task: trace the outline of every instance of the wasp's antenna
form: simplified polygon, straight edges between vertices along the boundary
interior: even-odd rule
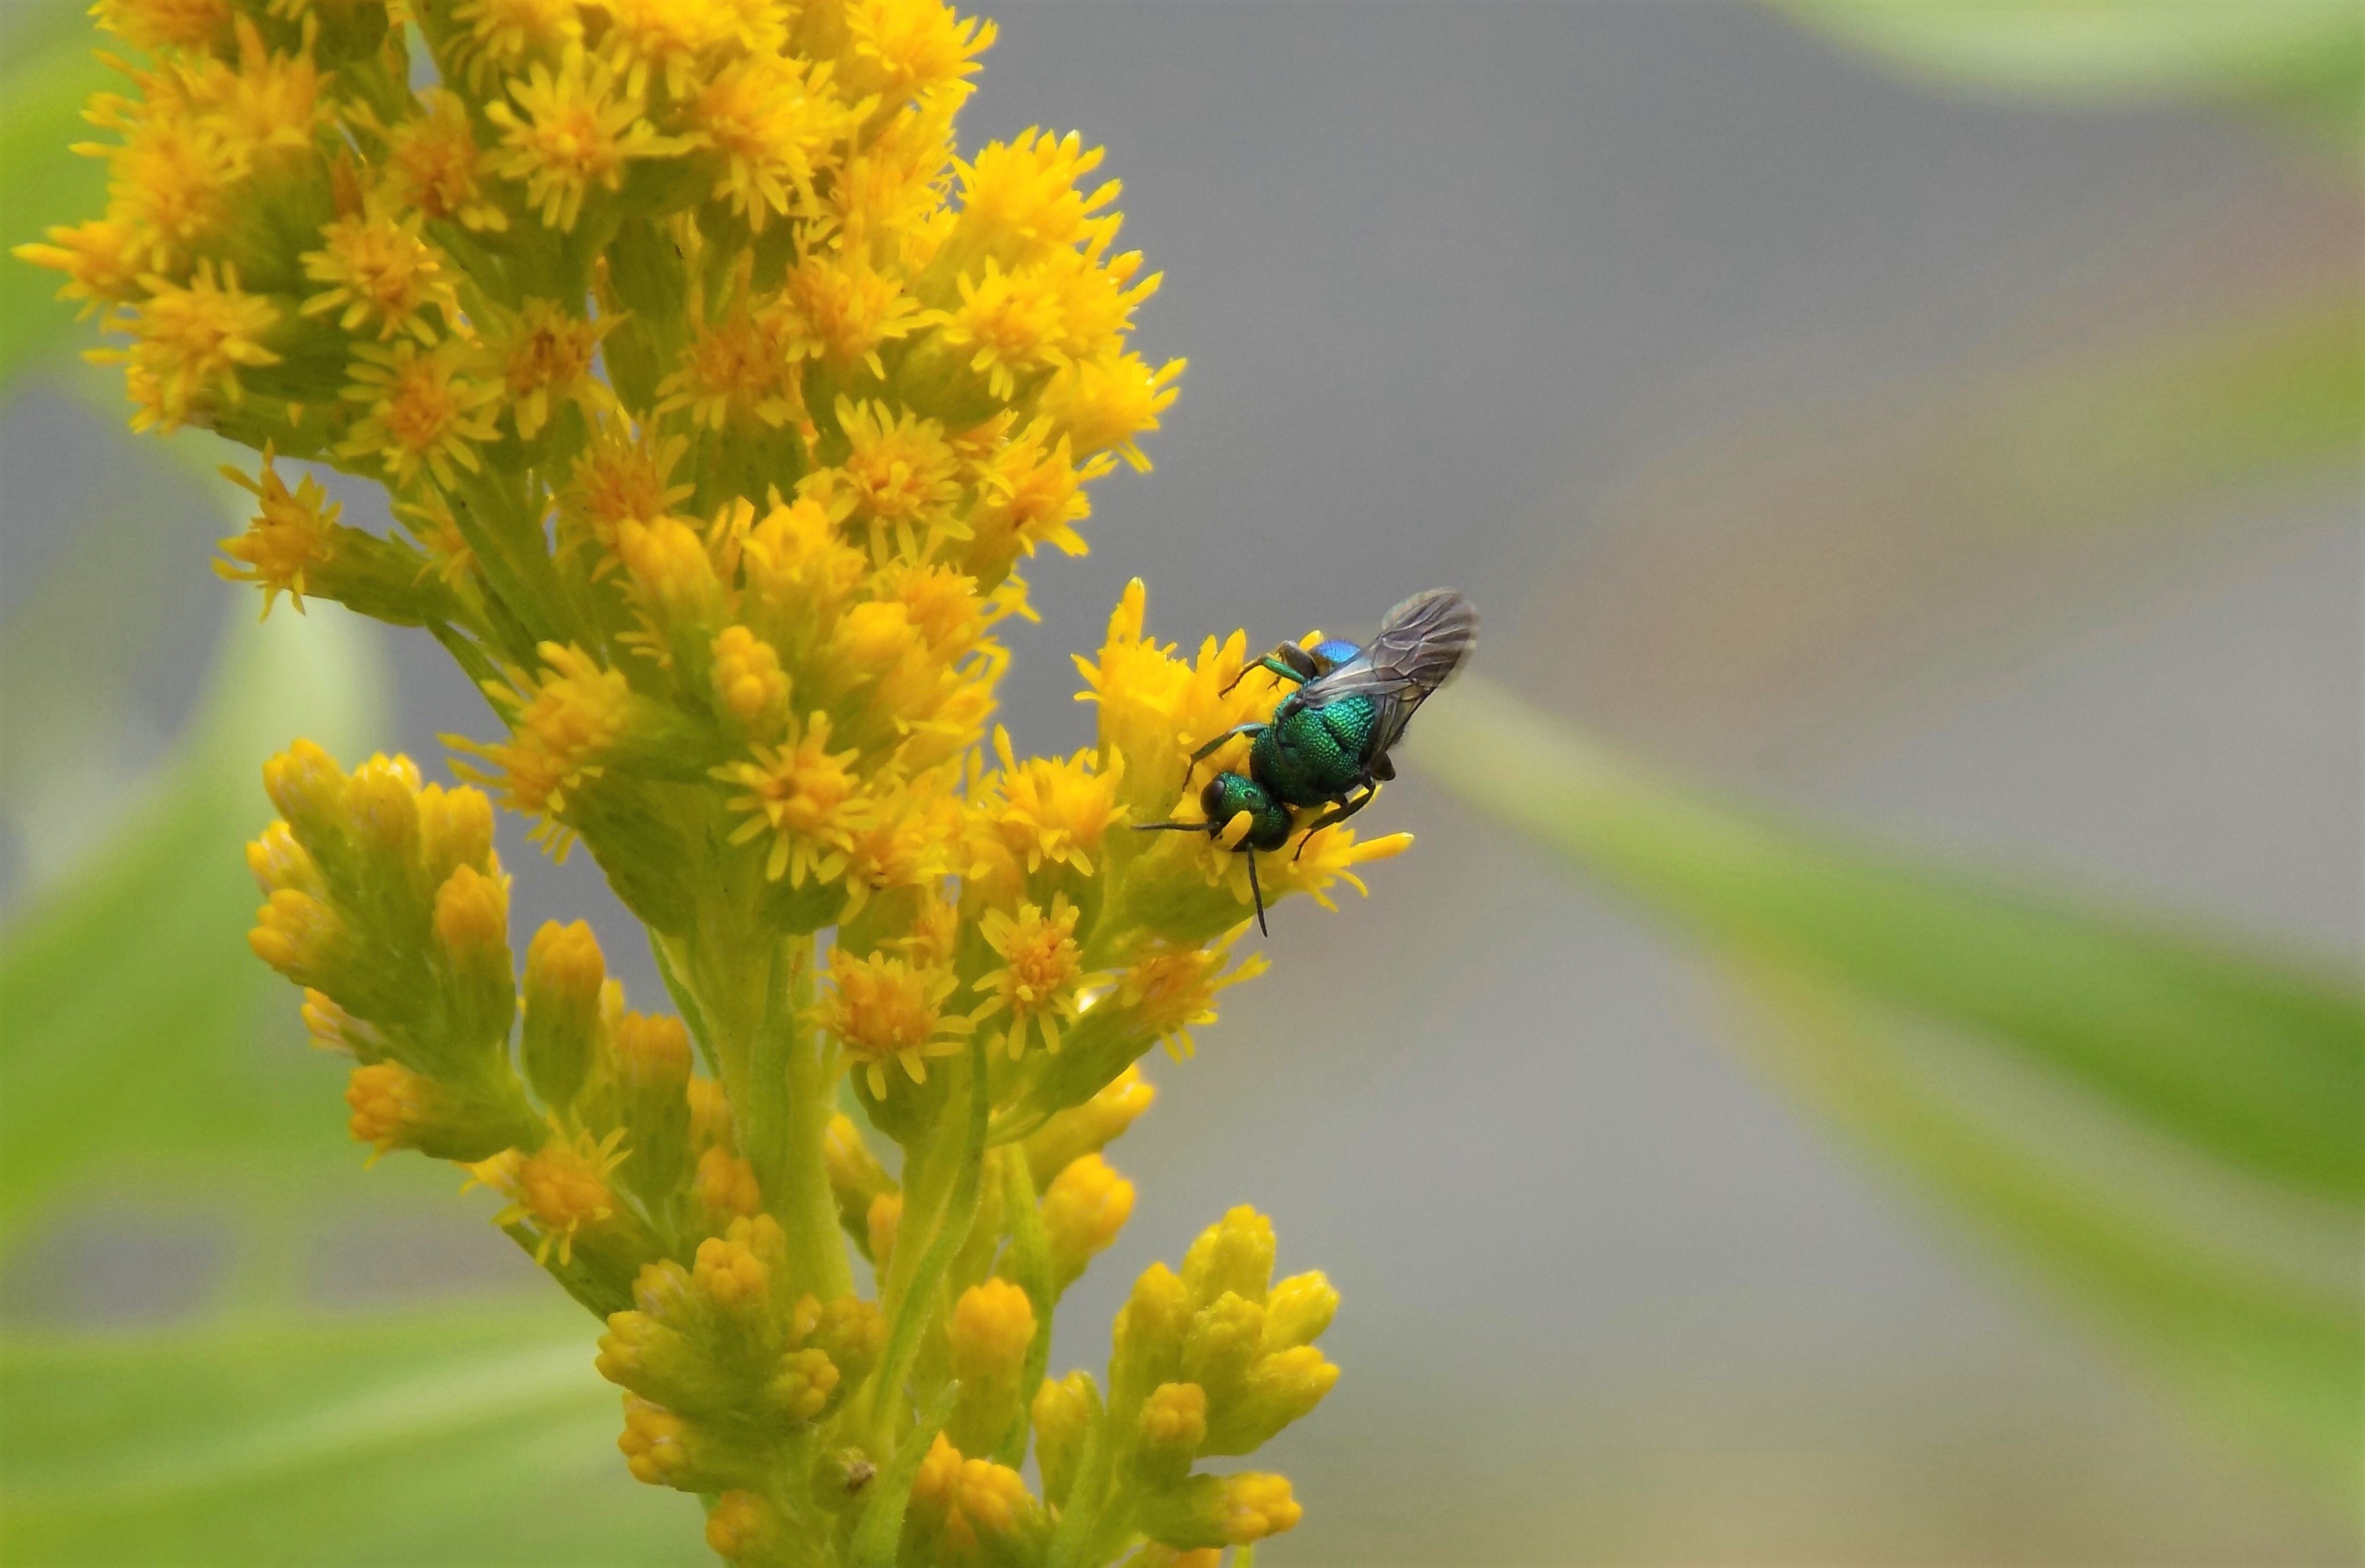
[[[1257,869],[1257,852],[1251,848],[1247,854],[1249,876],[1261,935],[1269,938],[1269,934]]]
[[[1209,825],[1204,822],[1191,822],[1167,821],[1156,823],[1129,824],[1137,831],[1157,831],[1160,830],[1206,832]]]

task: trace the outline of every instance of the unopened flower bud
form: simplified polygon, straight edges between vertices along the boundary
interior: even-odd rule
[[[1153,1390],[1143,1405],[1139,1419],[1140,1460],[1149,1475],[1171,1484],[1187,1473],[1207,1436],[1207,1394],[1200,1385],[1188,1382],[1162,1383]]]
[[[563,925],[554,921],[544,924],[529,946],[524,972],[524,1015],[521,1053],[528,1081],[544,1103],[562,1110],[572,1104],[589,1070],[598,1035],[601,990],[606,979],[602,951],[587,922]]]
[[[947,1430],[958,1446],[982,1453],[995,1450],[1019,1414],[1022,1396],[1021,1377],[1036,1327],[1036,1315],[1025,1290],[1008,1281],[993,1277],[964,1292],[955,1304],[947,1331],[953,1373],[962,1386]]]
[[[768,1312],[771,1272],[757,1248],[745,1221],[733,1226],[734,1235],[708,1238],[699,1245],[691,1277],[694,1289],[721,1314],[749,1318]]]
[[[702,1425],[639,1396],[628,1394],[624,1399],[625,1427],[617,1442],[633,1477],[645,1483],[697,1492],[721,1491],[738,1479],[745,1465]]]
[[[1243,1383],[1250,1368],[1261,1354],[1264,1313],[1261,1305],[1227,1292],[1195,1314],[1186,1336],[1182,1360],[1182,1374],[1223,1398]]]
[[[692,1147],[701,1152],[717,1147],[727,1151],[735,1147],[733,1111],[724,1088],[715,1080],[693,1076],[685,1093],[690,1112],[690,1139]]]
[[[347,834],[377,879],[398,888],[415,881],[424,889],[437,885],[427,880],[421,864],[418,768],[406,757],[390,757],[375,754],[355,769],[345,788],[344,816]]]
[[[611,1034],[611,1072],[618,1113],[631,1129],[639,1158],[630,1175],[636,1187],[656,1202],[676,1190],[689,1169],[690,1110],[686,1093],[691,1069],[691,1049],[687,1029],[678,1018],[627,1013]]]
[[[480,790],[464,786],[448,790],[431,784],[419,790],[417,800],[420,831],[420,852],[430,885],[439,885],[463,864],[489,874],[493,868],[494,824],[490,801]]]
[[[768,1423],[801,1424],[814,1420],[824,1412],[840,1383],[840,1372],[824,1351],[811,1348],[790,1351],[782,1357],[777,1371],[763,1385],[758,1403]]]
[[[1057,1113],[1024,1142],[1029,1170],[1038,1191],[1048,1187],[1072,1161],[1101,1149],[1123,1133],[1149,1108],[1156,1096],[1156,1088],[1143,1078],[1137,1063],[1128,1067],[1088,1101]]]
[[[297,840],[286,821],[275,821],[245,847],[248,866],[265,897],[285,888],[323,897],[327,890],[319,866]]]
[[[1067,1504],[1098,1394],[1091,1377],[1080,1369],[1057,1381],[1046,1379],[1040,1385],[1029,1408],[1036,1454],[1047,1502],[1058,1508]]]
[[[768,737],[775,734],[787,711],[792,685],[772,646],[745,626],[726,625],[714,640],[710,677],[719,706],[748,734]]]
[[[326,750],[308,739],[298,739],[286,751],[270,759],[263,767],[264,787],[275,808],[289,824],[297,839],[318,856],[326,846],[342,843],[345,827],[346,776]]]
[[[693,1192],[710,1224],[721,1226],[735,1217],[754,1216],[762,1208],[760,1188],[752,1164],[721,1148],[712,1146],[700,1157],[693,1180]]]
[[[704,1534],[710,1549],[737,1568],[753,1568],[776,1562],[785,1553],[790,1541],[789,1526],[779,1514],[755,1491],[734,1490],[723,1492],[707,1516]]]
[[[1203,1307],[1227,1292],[1261,1304],[1269,1289],[1275,1250],[1274,1232],[1270,1219],[1245,1204],[1228,1211],[1222,1221],[1203,1232],[1187,1252],[1181,1272],[1193,1307]]]
[[[1244,1546],[1294,1528],[1303,1515],[1286,1479],[1274,1473],[1249,1473],[1228,1476],[1194,1475],[1170,1490],[1154,1494],[1144,1509],[1144,1527],[1153,1540],[1181,1550]]]
[[[1040,1205],[1053,1267],[1053,1289],[1061,1292],[1082,1274],[1091,1259],[1112,1243],[1134,1209],[1135,1185],[1115,1172],[1098,1154],[1087,1154],[1067,1165],[1045,1193]]]
[[[1273,1287],[1266,1302],[1263,1349],[1270,1353],[1310,1344],[1328,1327],[1339,1303],[1339,1295],[1320,1271],[1311,1271],[1285,1279]]]
[[[352,1113],[348,1127],[354,1140],[373,1145],[379,1156],[397,1148],[415,1149],[432,1158],[467,1162],[481,1159],[507,1147],[523,1130],[512,1108],[476,1102],[390,1060],[355,1067],[350,1078],[345,1098]]]
[[[1301,1346],[1257,1360],[1222,1398],[1202,1450],[1208,1454],[1244,1454],[1254,1451],[1289,1425],[1312,1411],[1338,1380],[1339,1369],[1313,1346]]]
[[[321,898],[290,888],[273,892],[256,914],[257,924],[248,935],[250,947],[266,963],[294,982],[334,994],[345,991],[346,970],[353,945],[345,924]]]
[[[449,988],[451,1025],[459,1047],[499,1048],[507,1040],[517,998],[507,936],[507,878],[462,865],[435,891],[433,927]]]
[[[1179,1379],[1183,1340],[1191,1323],[1191,1307],[1183,1283],[1164,1263],[1153,1263],[1138,1279],[1126,1305],[1121,1309],[1115,1323],[1111,1398],[1112,1406],[1123,1408],[1127,1400],[1139,1400],[1156,1384]]]

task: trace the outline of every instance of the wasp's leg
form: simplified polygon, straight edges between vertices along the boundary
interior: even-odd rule
[[[1306,845],[1317,833],[1328,826],[1350,818],[1369,804],[1378,792],[1375,786],[1366,782],[1361,786],[1361,794],[1352,793],[1317,816],[1309,823],[1292,857],[1294,861],[1301,856]]]
[[[1192,754],[1190,760],[1194,767],[1231,740],[1242,736],[1253,737],[1261,734],[1268,727],[1265,723],[1250,722],[1243,723],[1225,732],[1203,745]]]
[[[1257,852],[1251,849],[1247,852],[1249,877],[1251,885],[1252,896],[1261,935],[1269,937],[1269,928],[1266,923],[1265,912],[1257,868]]]
[[[1318,666],[1309,652],[1295,644],[1284,643],[1244,667],[1220,692],[1218,696],[1227,696],[1252,670],[1262,669],[1293,684],[1302,685],[1318,674]]]

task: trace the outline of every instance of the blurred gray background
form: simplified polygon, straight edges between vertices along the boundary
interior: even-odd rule
[[[1139,331],[1144,353],[1192,360],[1149,474],[1100,487],[1088,560],[1037,562],[1038,626],[1016,628],[1007,717],[1021,748],[1070,750],[1091,734],[1066,655],[1093,646],[1120,585],[1141,575],[1162,636],[1363,630],[1403,593],[1451,582],[1483,606],[1485,673],[1597,732],[1723,787],[2355,960],[2365,932],[2358,476],[2105,516],[1957,504],[1981,479],[1942,455],[1998,386],[2247,292],[2353,287],[2361,219],[2345,167],[2226,117],[2186,108],[2084,115],[1926,92],[1741,5],[1006,4],[964,142],[1042,124],[1102,140],[1125,187],[1126,235],[1167,277]],[[1056,1366],[1103,1362],[1108,1318],[1135,1271],[1244,1200],[1275,1215],[1285,1269],[1325,1268],[1346,1297],[1327,1347],[1346,1375],[1325,1409],[1267,1452],[1309,1508],[1275,1563],[1722,1562],[2334,1563],[2358,1560],[2341,1528],[2216,1444],[2060,1314],[1788,1109],[1717,1044],[1745,1025],[1684,948],[1461,814],[1416,778],[1391,789],[1373,817],[1421,841],[1334,916],[1294,902],[1275,916],[1272,976],[1232,993],[1193,1064],[1149,1060],[1160,1105],[1115,1153],[1142,1193],[1126,1235],[1066,1304]],[[160,476],[103,472],[89,417],[62,397],[33,395],[0,421],[8,608],[63,549],[46,521],[96,485],[189,522],[116,568],[203,581],[213,517]],[[336,1291],[445,1292],[516,1281],[528,1265],[456,1204],[447,1225],[346,1233]],[[153,753],[194,700],[219,601],[192,594],[117,638],[150,723],[114,740],[121,762]],[[592,912],[636,994],[656,995],[647,965],[587,861],[555,868],[518,842],[519,924]],[[483,706],[431,641],[394,638],[404,747],[434,757],[441,731],[489,732]],[[75,1316],[107,1305],[109,1252],[85,1236],[8,1287],[12,1314]],[[20,888],[60,845],[9,844],[6,874]],[[44,613],[106,614],[98,595]]]

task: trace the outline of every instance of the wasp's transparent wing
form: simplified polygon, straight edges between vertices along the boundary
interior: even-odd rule
[[[1373,751],[1384,754],[1401,735],[1415,708],[1455,672],[1475,644],[1478,617],[1474,604],[1457,590],[1439,588],[1415,595],[1392,609],[1373,638],[1353,658],[1303,686],[1299,696],[1306,705],[1316,707],[1351,695],[1370,696],[1380,711],[1380,727]]]

